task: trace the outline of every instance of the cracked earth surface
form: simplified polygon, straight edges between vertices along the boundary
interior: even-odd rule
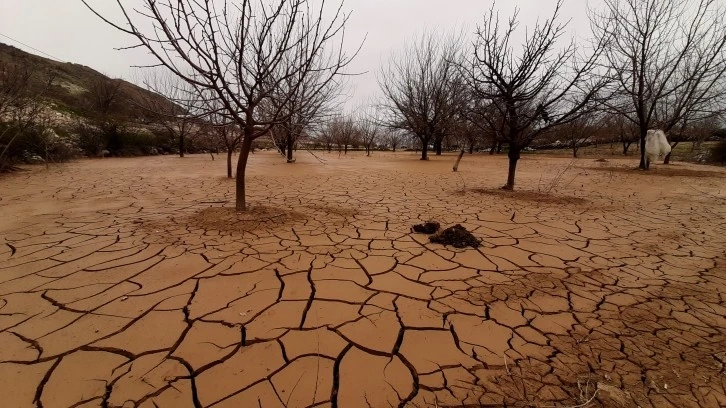
[[[452,173],[450,155],[419,163],[412,154],[321,155],[324,165],[302,151],[295,165],[286,164],[273,153],[253,154],[247,179],[252,210],[240,215],[231,210],[234,182],[223,178],[225,162],[204,156],[92,160],[1,177],[0,184],[0,393],[5,407],[289,407],[572,406],[589,402],[587,406],[726,407],[726,171],[683,164],[656,167],[649,173],[624,170],[633,160],[602,163],[581,159],[568,169],[557,189],[541,193],[570,163],[569,159],[527,158],[520,161],[518,193],[506,195],[494,189],[506,178],[504,157],[465,156],[459,173]],[[446,226],[460,223],[484,241],[479,249],[456,249],[429,243],[427,236],[410,233],[411,225],[434,218]]]

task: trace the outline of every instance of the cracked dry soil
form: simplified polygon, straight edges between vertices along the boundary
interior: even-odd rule
[[[726,405],[726,259],[726,171],[689,165],[657,166],[649,174],[598,169],[600,164],[583,158],[562,178],[566,183],[549,193],[553,200],[480,193],[495,188],[505,179],[506,157],[466,156],[458,173],[449,172],[453,156],[436,157],[422,163],[409,153],[344,156],[321,154],[325,165],[301,151],[296,165],[285,164],[274,154],[262,152],[251,157],[248,198],[259,210],[242,216],[221,207],[232,206],[234,183],[224,178],[224,160],[211,161],[207,156],[90,160],[0,177],[0,394],[3,407],[292,407],[573,406],[590,400],[588,407],[717,407]],[[413,234],[409,226],[431,219],[464,226],[484,241],[479,248],[458,249],[429,243],[427,235]],[[569,159],[527,157],[519,163],[518,189],[533,192],[568,166]],[[632,160],[611,160],[607,165],[632,166]]]

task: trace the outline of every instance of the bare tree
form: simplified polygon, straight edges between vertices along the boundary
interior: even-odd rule
[[[595,78],[594,72],[604,41],[593,44],[591,54],[585,57],[579,56],[573,39],[559,50],[559,43],[566,30],[566,25],[558,22],[562,4],[561,0],[557,4],[551,17],[528,31],[521,52],[515,52],[512,43],[512,37],[518,27],[518,9],[506,24],[501,24],[498,15],[492,7],[485,16],[483,24],[477,28],[473,55],[463,69],[473,96],[484,104],[488,104],[497,111],[495,115],[484,115],[493,132],[509,145],[509,169],[507,182],[503,188],[510,190],[514,189],[516,168],[522,150],[541,135],[560,125],[573,121],[586,113],[585,108],[591,105],[607,82],[603,79]]]
[[[38,128],[38,132],[36,140],[36,149],[42,153],[46,169],[48,169],[52,160],[51,155],[51,151],[59,144],[58,141],[59,138],[57,134],[50,125],[50,120],[46,117],[44,117],[36,122]]]
[[[360,140],[366,151],[367,156],[370,156],[371,149],[374,147],[381,134],[381,130],[377,121],[377,115],[375,109],[357,109],[358,114],[359,116],[357,120],[357,128],[360,138]]]
[[[218,113],[235,122],[242,132],[242,142],[236,170],[236,209],[246,211],[245,188],[245,177],[248,160],[255,139],[269,134],[271,128],[284,122],[292,114],[280,108],[312,74],[321,75],[313,95],[339,77],[352,59],[343,50],[344,27],[348,17],[342,10],[343,4],[330,12],[323,3],[318,8],[312,0],[276,0],[270,3],[245,0],[198,1],[194,0],[143,0],[143,9],[136,9],[120,1],[116,2],[125,17],[122,23],[114,22],[103,16],[87,3],[91,0],[81,0],[92,12],[117,29],[135,38],[138,42],[131,47],[143,47],[155,57],[159,65],[164,66],[176,76],[195,87],[200,95],[210,92],[225,108]],[[289,79],[293,81],[286,93],[283,83]]]
[[[418,136],[414,135],[416,134],[408,133],[409,132],[405,133],[404,142],[409,151],[412,146],[414,150],[417,155],[421,146],[421,140]]]
[[[278,95],[270,100],[269,112],[281,112],[282,121],[271,128],[271,133],[275,142],[286,157],[288,163],[294,162],[293,151],[299,139],[308,133],[312,127],[321,125],[337,106],[336,99],[339,95],[342,85],[340,81],[328,81],[325,71],[301,72],[296,76],[288,76],[279,80],[280,86],[275,91]]]
[[[401,146],[405,139],[405,136],[402,131],[397,130],[393,130],[387,132],[384,138],[385,143],[387,147],[391,148],[395,154],[397,147]]]
[[[460,57],[460,40],[452,36],[443,40],[432,33],[425,33],[399,55],[392,57],[388,65],[381,68],[378,79],[384,98],[381,105],[384,115],[383,121],[387,127],[406,131],[416,136],[421,143],[422,149],[421,160],[428,160],[428,145],[435,141],[439,155],[442,139],[453,129],[453,122],[458,112],[464,85],[458,76],[457,63]]]
[[[330,153],[335,142],[336,141],[335,126],[334,120],[331,119],[319,128],[318,139],[322,143],[324,148]]]
[[[18,105],[28,101],[27,98],[30,94],[30,85],[32,77],[32,73],[24,66],[14,64],[10,64],[0,60],[0,117],[4,118],[10,115],[12,111],[16,111]]]
[[[458,128],[460,137],[462,150],[468,148],[469,154],[473,154],[475,150],[479,148],[482,142],[482,134],[472,125],[467,121],[461,123],[461,126]]]
[[[690,140],[692,143],[692,151],[697,148],[701,148],[703,142],[709,137],[714,135],[720,128],[723,122],[725,112],[718,115],[694,122],[691,126],[691,136]]]
[[[461,113],[469,128],[466,132],[469,136],[467,138],[474,138],[479,140],[482,144],[489,143],[490,147],[489,151],[490,155],[501,152],[502,144],[502,138],[499,130],[503,128],[502,121],[502,116],[496,108],[495,104],[489,101],[476,99],[472,96],[466,96],[467,101],[463,106]],[[473,154],[473,148],[470,150]],[[469,145],[473,147],[473,143]],[[471,139],[470,143],[474,142]]]
[[[622,154],[626,156],[632,144],[639,141],[639,132],[636,126],[625,117],[617,113],[609,113],[604,120],[607,127],[609,127],[614,135],[613,139],[619,142],[622,146]]]
[[[723,101],[726,90],[724,85],[726,38],[726,7],[717,0],[605,0],[604,10],[591,12],[592,26],[598,37],[611,39],[606,51],[607,63],[613,69],[615,81],[621,97],[613,100],[621,103],[611,104],[610,109],[618,111],[637,127],[641,149],[640,169],[646,169],[644,144],[648,129],[657,127],[668,133],[679,125],[701,117],[710,115],[715,102]]]
[[[579,150],[588,143],[595,133],[596,129],[596,124],[600,119],[595,113],[588,115],[584,115],[564,125],[561,130],[568,142],[569,147],[572,148],[573,158],[577,158]]]
[[[169,102],[160,104],[158,99],[144,95],[139,98],[142,108],[153,114],[168,133],[172,140],[177,142],[179,156],[183,158],[186,151],[187,142],[197,134],[200,128],[200,118],[213,110],[218,111],[223,108],[218,102],[214,108],[208,105],[217,101],[211,92],[200,93],[194,85],[167,71],[157,71],[149,74],[143,80],[144,85],[152,92],[165,98]]]
[[[121,79],[112,79],[105,76],[100,76],[94,80],[88,90],[89,99],[94,110],[104,117],[108,116],[112,108],[118,101],[120,94],[120,89],[123,82]]]
[[[491,128],[486,120],[484,120],[479,116],[487,113],[470,106],[465,105],[461,112],[461,116],[456,124],[455,130],[455,134],[458,145],[465,151],[468,147],[469,154],[473,154],[476,149],[486,143],[487,135],[491,134]]]
[[[333,141],[337,146],[339,153],[342,152],[347,155],[348,148],[355,143],[359,131],[354,120],[347,116],[339,115],[334,117],[327,123],[325,132],[330,134]]]
[[[21,132],[35,116],[31,113],[37,105],[33,103],[33,98],[30,98],[30,83],[32,75],[28,69],[19,65],[11,64],[0,61],[0,121],[7,122],[0,132],[0,172],[5,171],[10,168],[6,155],[13,143]]]

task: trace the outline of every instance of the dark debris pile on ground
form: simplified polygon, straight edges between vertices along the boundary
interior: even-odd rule
[[[429,237],[431,242],[446,245],[450,245],[456,248],[462,248],[469,247],[476,248],[481,245],[481,240],[472,235],[467,229],[459,224],[455,225]]]
[[[413,226],[413,231],[417,233],[428,234],[433,234],[439,231],[440,227],[440,223],[433,221],[429,221],[422,224],[418,224]]]

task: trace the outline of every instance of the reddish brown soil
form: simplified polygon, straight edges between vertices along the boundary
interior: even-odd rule
[[[269,152],[252,156],[248,181],[251,212],[240,214],[232,210],[234,182],[223,178],[225,162],[205,156],[91,160],[1,176],[0,186],[0,405],[10,407],[304,407],[473,406],[704,407],[726,407],[726,171],[686,164],[640,172],[625,169],[636,164],[631,160],[609,160],[606,168],[594,161],[529,156],[521,161],[515,193],[497,191],[505,178],[505,157],[465,156],[458,173],[451,173],[452,155],[419,162],[412,153],[361,155],[321,154],[324,165],[303,151],[294,165]],[[426,235],[411,233],[411,226],[432,219],[446,226],[461,224],[483,241],[480,248],[459,249],[432,244]]]

